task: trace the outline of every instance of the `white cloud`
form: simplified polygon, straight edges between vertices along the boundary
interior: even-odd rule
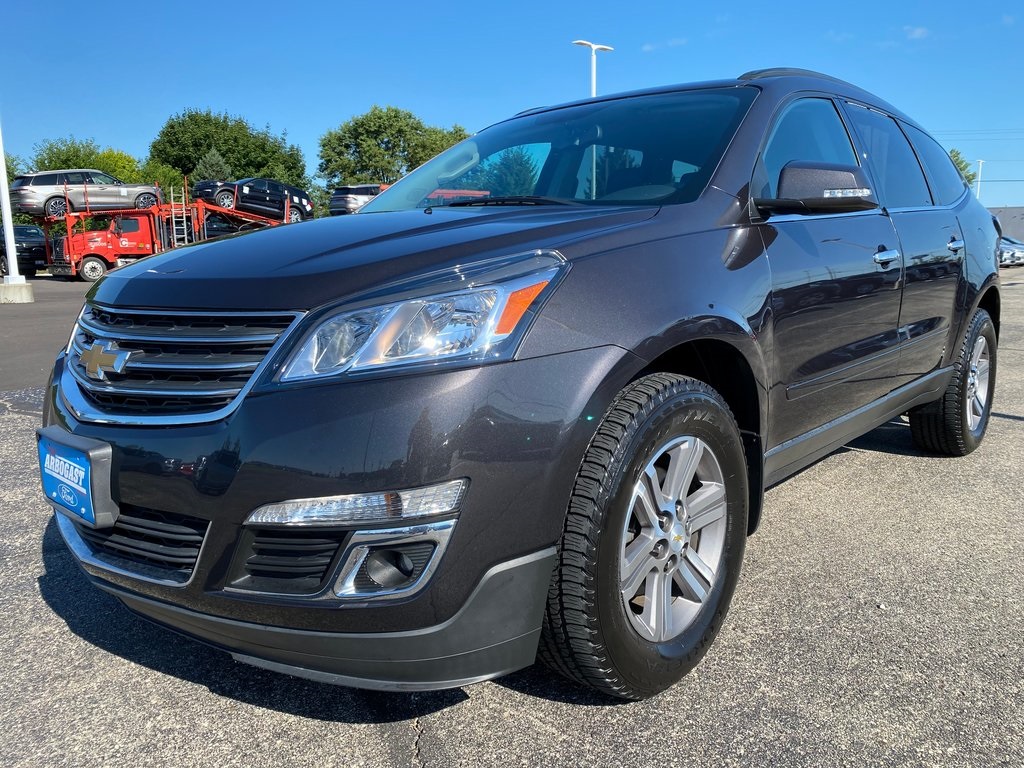
[[[641,46],[641,52],[646,53],[650,53],[659,49],[669,47],[676,47],[686,45],[689,41],[685,38],[674,38],[667,41],[652,43],[646,43]]]
[[[929,35],[929,31],[926,27],[914,26],[904,26],[904,31],[908,40],[921,40],[927,38]]]

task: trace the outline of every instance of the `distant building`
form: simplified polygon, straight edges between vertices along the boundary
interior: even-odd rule
[[[1014,238],[1018,240],[1024,241],[1024,207],[1000,207],[998,208],[989,208],[990,212],[998,218],[1004,235]]]

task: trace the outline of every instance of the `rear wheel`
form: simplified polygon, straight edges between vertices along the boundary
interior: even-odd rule
[[[548,601],[539,657],[564,675],[610,695],[628,699],[647,698],[672,685],[700,661],[720,629],[737,581],[745,545],[748,491],[745,460],[739,430],[726,403],[711,387],[693,379],[662,373],[639,379],[618,394],[605,416],[586,453],[573,490]]]
[[[36,270],[33,266],[28,268],[24,268],[21,272],[22,275],[27,278],[32,278],[36,276]]]
[[[44,210],[47,216],[56,217],[61,217],[66,215],[71,208],[65,198],[61,197],[52,197],[45,202],[44,206]]]
[[[90,282],[95,282],[101,278],[106,273],[107,269],[106,264],[100,259],[96,257],[86,257],[83,261],[79,268],[78,274],[83,281]]]
[[[303,216],[300,210],[291,206],[289,209],[289,223],[297,223],[303,221]]]
[[[908,415],[913,439],[916,445],[925,450],[955,456],[963,456],[975,450],[982,441],[989,421],[994,393],[997,355],[997,340],[994,325],[987,311],[979,308],[972,317],[954,363],[954,373],[942,398],[934,402],[911,410]]]
[[[157,205],[158,201],[156,196],[151,193],[143,193],[138,196],[135,201],[135,207],[141,209],[149,208]]]

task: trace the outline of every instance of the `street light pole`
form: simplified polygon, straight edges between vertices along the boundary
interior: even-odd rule
[[[980,197],[982,174],[984,160],[978,160],[978,171],[976,181],[976,196],[980,201]]]
[[[591,54],[591,85],[590,94],[591,98],[596,97],[597,69],[597,51],[614,51],[612,47],[600,44],[596,44],[583,40],[576,40],[572,42],[574,44],[590,48]],[[596,187],[597,183],[596,174],[596,147],[591,146],[590,150],[592,155],[591,170],[592,171],[590,184],[591,190],[591,199],[596,199]]]
[[[591,88],[590,97],[596,97],[597,67],[597,51],[614,51],[612,47],[604,45],[596,44],[583,40],[574,40],[573,44],[589,47],[591,51]]]
[[[30,303],[34,301],[32,286],[26,282],[25,277],[19,274],[16,244],[15,240],[6,166],[6,158],[3,148],[2,129],[0,129],[0,211],[3,217],[2,237],[5,245],[8,273],[0,284],[0,303]]]

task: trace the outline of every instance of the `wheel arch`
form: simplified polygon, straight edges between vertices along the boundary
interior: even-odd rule
[[[982,294],[976,307],[986,310],[990,316],[994,325],[997,339],[999,338],[1000,322],[1001,298],[997,286],[993,284],[988,287]]]
[[[725,400],[737,421],[743,439],[748,471],[748,536],[757,529],[761,517],[764,479],[763,470],[765,411],[766,396],[750,361],[738,347],[725,340],[714,338],[702,338],[685,341],[665,350],[635,374],[633,381],[654,372],[668,372],[695,378],[714,388]]]

